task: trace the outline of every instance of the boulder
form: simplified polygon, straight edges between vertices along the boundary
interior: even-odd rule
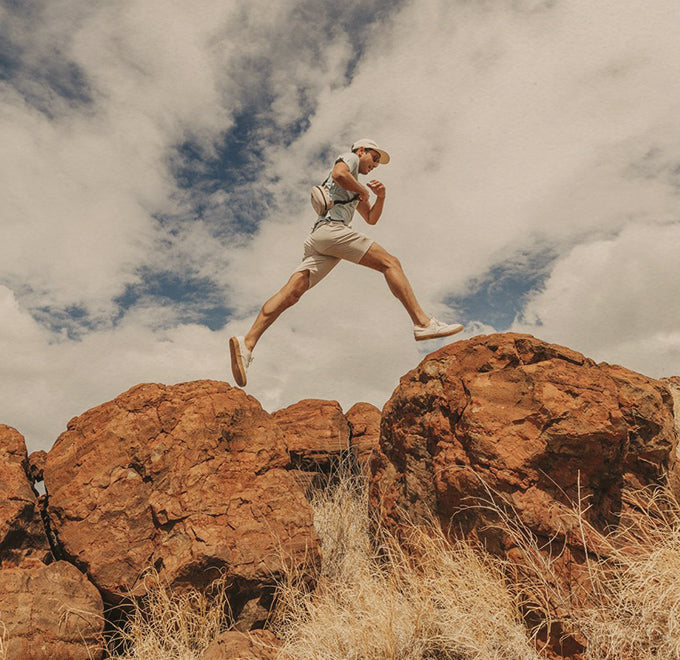
[[[70,421],[48,455],[44,469],[50,524],[63,554],[84,570],[108,600],[117,601],[122,594],[144,592],[139,577],[145,570],[153,567],[164,581],[173,587],[187,585],[202,588],[221,575],[226,576],[233,602],[248,602],[270,588],[287,564],[317,563],[319,553],[311,508],[289,470],[290,460],[279,427],[255,399],[223,382],[198,381],[171,386],[142,384]]]
[[[668,388],[672,394],[674,405],[674,412],[676,427],[680,434],[680,377],[676,376],[662,379],[662,381]]]
[[[345,452],[349,449],[350,431],[349,425],[338,402],[315,399],[306,399],[273,413],[273,417],[283,433],[284,441],[294,464],[302,469],[311,470],[327,468]]]
[[[27,558],[34,558],[45,560],[49,555],[50,548],[42,520],[37,495],[27,474],[28,458],[24,437],[16,430],[6,425],[0,425],[0,568],[19,564]]]
[[[379,450],[381,411],[374,405],[359,401],[346,412],[346,418],[350,425],[351,433],[350,446],[354,457],[364,473],[368,476],[370,472],[370,463],[375,450]]]
[[[43,481],[43,474],[47,453],[43,450],[33,451],[28,457],[27,473],[32,482],[35,483]]]
[[[77,568],[63,560],[47,565],[34,560],[27,560],[19,567],[3,568],[0,572],[0,621],[3,625],[5,657],[9,660],[97,660],[103,656],[102,637],[104,623],[102,598],[97,590]]]
[[[255,630],[247,634],[235,631],[229,631],[222,634],[211,643],[202,656],[202,660],[274,660],[281,643],[271,632],[263,630]]]
[[[419,522],[434,511],[445,527],[483,540],[489,550],[511,556],[514,540],[496,527],[497,517],[486,505],[493,501],[514,516],[543,543],[546,550],[564,550],[564,579],[569,585],[571,560],[579,561],[581,538],[566,510],[580,502],[588,521],[599,531],[619,525],[621,518],[636,515],[635,509],[627,504],[626,494],[644,486],[661,484],[674,465],[678,438],[674,424],[671,394],[662,383],[620,367],[597,363],[570,349],[540,341],[532,336],[509,333],[478,337],[453,343],[427,356],[417,368],[405,375],[383,410],[380,456],[374,462],[370,496],[385,520],[398,525],[405,515]]]

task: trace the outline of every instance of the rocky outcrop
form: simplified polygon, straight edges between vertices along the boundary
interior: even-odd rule
[[[482,539],[488,549],[509,556],[513,547],[512,539],[495,528],[496,517],[486,506],[491,500],[508,510],[548,548],[564,548],[565,580],[569,581],[569,562],[580,560],[580,538],[564,511],[580,501],[589,521],[601,531],[638,512],[626,503],[626,494],[643,486],[662,483],[675,461],[677,439],[669,391],[662,383],[622,368],[594,362],[573,350],[540,341],[528,335],[505,334],[478,337],[449,345],[426,357],[417,368],[404,376],[383,411],[381,446],[382,454],[374,463],[371,498],[387,521],[400,522],[403,513],[418,521],[434,511],[445,526]]]
[[[96,660],[102,656],[100,645],[104,623],[102,598],[97,590],[78,569],[66,562],[44,563],[53,561],[41,513],[40,501],[32,486],[38,475],[31,468],[23,436],[11,427],[0,425],[0,634],[2,657],[19,660],[51,660],[58,658],[73,660]]]
[[[338,402],[318,399],[306,399],[273,413],[273,417],[283,433],[284,442],[290,453],[293,463],[298,467],[309,470],[326,469],[333,460],[338,458],[349,449],[350,431],[349,425]]]
[[[515,541],[498,522],[504,511],[535,537],[543,551],[561,556],[555,567],[568,590],[578,590],[584,556],[581,533],[569,512],[576,503],[596,530],[614,529],[645,513],[629,503],[629,494],[642,487],[670,482],[680,493],[680,465],[677,454],[680,402],[680,378],[657,381],[617,366],[598,364],[575,351],[519,334],[502,334],[455,342],[427,356],[417,368],[404,376],[384,410],[359,402],[344,415],[338,402],[307,399],[270,415],[250,395],[225,383],[202,381],[171,386],[142,384],[72,420],[49,453],[37,452],[28,457],[22,435],[0,424],[0,618],[12,659],[101,658],[102,596],[115,604],[124,594],[141,595],[149,582],[139,578],[149,567],[156,570],[165,584],[203,588],[218,577],[226,577],[233,629],[216,639],[203,659],[274,658],[280,644],[270,633],[258,630],[268,622],[276,579],[291,564],[303,570],[318,563],[320,552],[305,491],[321,475],[330,474],[348,453],[370,478],[371,501],[385,523],[398,529],[404,519],[427,520],[433,511],[450,531],[481,540],[487,549],[511,559],[518,557]],[[47,495],[39,499],[32,485],[44,478]],[[583,647],[572,638],[573,658]]]
[[[98,660],[103,654],[101,634],[104,624],[102,599],[98,591],[77,568],[64,560],[47,565],[34,560],[27,560],[22,566],[0,569],[0,616],[7,660]]]
[[[28,457],[24,438],[17,430],[5,425],[0,425],[0,567],[14,566],[29,558],[46,559],[49,553],[49,545],[41,518],[37,495],[27,474],[28,464]]]
[[[254,398],[225,383],[201,381],[169,386],[150,384],[137,386],[108,403],[99,406],[72,420],[49,453],[44,470],[50,523],[65,557],[83,569],[107,598],[114,600],[122,593],[141,591],[140,573],[153,566],[170,585],[204,586],[223,573],[228,579],[236,616],[240,606],[268,590],[286,562],[313,563],[318,560],[318,544],[312,522],[312,510],[289,470],[290,460],[279,427]]]
[[[29,478],[33,483],[42,482],[43,480],[43,474],[45,462],[48,454],[43,450],[33,451],[28,457],[27,472]]]
[[[351,430],[350,446],[355,459],[366,476],[370,476],[370,463],[375,451],[379,450],[380,428],[381,412],[376,406],[364,402],[360,402],[351,407],[346,414]]]
[[[213,641],[202,656],[202,660],[274,660],[281,644],[272,633],[264,630],[255,630],[247,634],[234,631],[225,632]]]
[[[673,398],[674,406],[675,423],[678,431],[680,434],[680,377],[674,376],[675,377],[665,378],[661,381],[667,386],[671,393]]]

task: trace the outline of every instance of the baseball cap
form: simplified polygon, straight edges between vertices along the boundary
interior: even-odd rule
[[[364,138],[357,141],[352,145],[351,150],[354,151],[360,147],[373,150],[380,154],[380,164],[388,164],[390,161],[390,156],[386,151],[379,148],[374,140]]]

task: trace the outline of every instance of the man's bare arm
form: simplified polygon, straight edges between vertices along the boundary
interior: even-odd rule
[[[347,164],[343,161],[338,161],[334,166],[332,173],[332,177],[335,182],[343,188],[358,195],[361,202],[368,202],[369,198],[369,190],[358,181],[351,173]]]
[[[380,181],[372,180],[367,185],[376,195],[376,199],[372,206],[366,201],[360,201],[357,206],[357,210],[367,223],[371,225],[375,225],[381,216],[385,198],[385,186]]]

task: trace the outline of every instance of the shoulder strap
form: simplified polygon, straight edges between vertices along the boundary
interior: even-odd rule
[[[334,205],[343,205],[354,202],[358,198],[358,194],[354,194],[349,200],[333,200]],[[325,181],[321,185],[328,188],[327,185],[332,179],[332,169]],[[338,161],[343,159],[338,159]]]

